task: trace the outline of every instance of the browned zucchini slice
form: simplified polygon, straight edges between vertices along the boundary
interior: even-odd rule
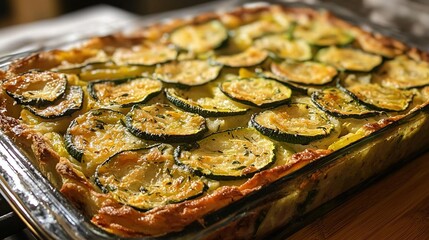
[[[259,107],[266,107],[278,105],[287,102],[290,98],[292,94],[291,89],[284,85],[276,81],[268,79],[262,78],[246,78],[240,79],[228,80],[221,83],[220,87],[221,91],[234,100],[241,102],[245,104],[254,106]]]
[[[283,78],[289,81],[301,84],[312,85],[323,85],[332,82],[334,78],[337,74],[337,70],[333,67],[325,64],[314,62],[306,61],[308,62],[292,62],[284,61],[280,63],[271,63],[271,70],[274,74]]]
[[[130,132],[139,137],[150,140],[165,142],[182,142],[195,141],[202,137],[207,130],[205,118],[193,113],[184,112],[174,108],[167,104],[156,103],[156,104],[148,106],[135,105],[127,115],[126,118],[126,125],[130,131]]]
[[[168,100],[175,105],[180,108],[184,109],[186,111],[195,113],[205,117],[214,117],[229,116],[245,114],[247,112],[248,108],[243,107],[231,100],[216,87],[212,89],[211,95],[201,96],[200,89],[196,88],[187,89],[181,89],[171,88],[165,89],[165,93]]]
[[[274,54],[277,58],[284,59],[290,59],[298,61],[303,61],[308,60],[312,58],[312,50],[310,45],[306,42],[302,40],[292,40],[288,38],[285,34],[278,34],[272,35],[265,36],[255,40],[254,45],[255,47],[267,50]]]
[[[408,108],[409,104],[411,103],[414,96],[412,91],[396,89],[395,88],[383,87],[378,84],[374,83],[363,83],[357,80],[354,75],[349,75],[341,80],[338,85],[341,88],[363,104],[371,108],[376,110],[387,111],[402,111]]]
[[[67,86],[67,79],[66,75],[58,73],[50,72],[35,72],[37,71],[27,73],[7,79],[3,82],[2,86],[8,95],[15,99],[17,103],[24,104],[35,105],[52,103],[63,96],[66,90]]]
[[[340,45],[345,45],[353,41],[354,37],[348,32],[344,29],[331,25],[326,19],[318,18],[308,24],[301,25],[297,25],[294,30],[293,35],[295,38],[302,39],[306,41],[311,44],[319,46]]]
[[[194,144],[179,146],[175,152],[175,160],[180,164],[186,165],[198,173],[213,179],[226,180],[231,180],[239,178],[251,177],[255,173],[267,168],[275,162],[275,144],[267,138],[251,128],[240,128],[212,134]]]
[[[95,110],[92,110],[80,116],[73,120],[66,131],[65,138],[66,148],[70,155],[87,165],[88,168],[94,168],[109,157],[118,152],[131,149],[139,148],[147,146],[146,142],[130,133],[122,123],[124,115],[115,111],[104,109],[99,109]]]
[[[26,105],[25,107],[31,112],[37,116],[47,119],[57,118],[70,115],[75,112],[82,108],[83,100],[83,89],[79,86],[71,86],[66,92],[64,96],[53,103],[47,106],[36,106]]]
[[[113,198],[123,204],[128,205],[140,210],[148,210],[157,207],[161,207],[169,204],[176,203],[199,196],[205,191],[206,186],[200,177],[193,175],[190,171],[175,165],[173,157],[173,147],[165,144],[161,144],[150,147],[134,150],[128,150],[117,153],[98,166],[95,175],[95,182],[104,192],[113,196]]]
[[[134,48],[118,48],[114,53],[112,57],[113,61],[118,65],[135,65],[152,66],[160,63],[164,63],[170,61],[175,60],[179,52],[173,47],[168,45],[162,44],[148,43],[144,43],[146,44],[132,47]]]
[[[289,105],[284,105],[252,115],[250,123],[253,127],[265,135],[276,140],[281,141],[298,144],[307,144],[313,141],[326,137],[334,130],[335,126],[324,112],[310,105],[302,103],[293,103]]]
[[[157,66],[154,73],[154,77],[159,79],[164,82],[169,83],[176,83],[180,85],[189,86],[193,86],[202,85],[216,79],[218,76],[223,66],[218,65],[214,65],[204,60],[185,60],[187,61],[174,62],[163,64]]]
[[[261,37],[265,35],[270,34],[286,32],[289,27],[289,23],[285,25],[280,23],[274,19],[264,19],[260,20],[238,27],[240,28],[234,29],[231,33],[233,42],[238,46],[247,47],[251,45],[254,38],[255,39]]]
[[[222,45],[228,38],[228,33],[226,28],[220,21],[216,20],[212,20],[204,23],[192,25],[187,25],[180,28],[171,33],[170,39],[172,43],[182,49],[197,53],[202,53],[216,48]]]
[[[349,48],[338,48],[333,46],[326,48],[322,49],[317,53],[316,58],[319,61],[333,66],[339,70],[344,70],[365,72],[369,72],[377,66],[381,64],[383,60],[381,56],[368,53],[364,52],[360,50]]]
[[[257,65],[261,63],[268,57],[268,53],[264,50],[256,48],[251,47],[240,53],[231,55],[227,55],[216,57],[214,61],[220,64],[230,67],[249,67]]]
[[[98,101],[101,105],[106,106],[118,105],[122,107],[131,107],[133,104],[146,102],[161,92],[162,88],[162,83],[158,80],[150,78],[144,77],[139,78],[130,79],[110,80],[102,80],[90,82],[88,85],[88,91],[91,97]]]
[[[377,84],[357,84],[346,89],[353,95],[353,96],[364,104],[374,109],[384,111],[402,111],[407,109],[413,98],[413,93],[408,91],[401,90],[392,88],[383,87]]]
[[[361,104],[356,100],[346,93],[337,88],[332,87],[321,90],[313,92],[312,96],[312,100],[314,104],[322,110],[336,117],[345,118],[364,118],[374,116],[380,114],[380,112],[372,110],[365,106]]]
[[[373,76],[374,81],[381,84],[382,86],[402,89],[406,89],[425,86],[429,85],[429,63],[424,61],[416,61],[408,58],[404,56],[401,56],[389,61],[385,62],[376,72]]]

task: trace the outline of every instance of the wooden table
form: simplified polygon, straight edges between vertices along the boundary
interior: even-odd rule
[[[288,239],[297,240],[327,239],[331,240],[362,239],[374,239],[378,240],[387,239],[429,239],[429,153],[427,153],[396,170],[362,191],[352,197],[342,204],[316,220],[294,234]]]

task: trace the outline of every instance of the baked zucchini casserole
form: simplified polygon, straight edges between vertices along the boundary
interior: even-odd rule
[[[1,75],[0,112],[1,130],[32,156],[31,160],[57,190],[97,226],[119,237],[170,236],[198,225],[202,229],[210,225],[206,216],[228,210],[270,186],[288,179],[288,183],[269,201],[259,204],[203,237],[215,239],[261,238],[274,231],[368,178],[428,145],[429,123],[425,109],[429,99],[429,59],[427,54],[393,39],[363,30],[324,11],[269,5],[264,7],[240,8],[230,12],[204,14],[188,19],[178,19],[146,27],[128,35],[120,34],[93,38],[71,49],[41,52],[13,62]],[[315,165],[317,170],[300,175],[294,174],[309,165]],[[415,118],[404,126],[400,124],[411,115]],[[321,161],[330,156],[336,161]],[[354,145],[351,151],[341,151]],[[375,132],[378,138],[370,139]]]

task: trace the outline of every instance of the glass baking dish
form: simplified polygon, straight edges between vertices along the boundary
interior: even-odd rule
[[[169,234],[159,238],[166,239],[210,239],[214,238],[225,239],[245,238],[282,237],[293,232],[302,221],[302,216],[310,216],[322,211],[321,206],[335,198],[341,198],[341,194],[389,170],[393,166],[411,159],[429,148],[429,114],[427,104],[413,111],[403,118],[335,152],[309,164],[304,167],[213,213],[206,215],[202,221],[194,222],[178,233]],[[95,225],[65,199],[37,169],[31,162],[31,157],[2,132],[0,132],[0,176],[1,187],[11,205],[37,237],[59,239],[116,239],[119,237],[104,231]],[[154,16],[146,19],[148,23],[169,17],[173,18],[194,15],[201,12],[230,10],[245,3],[249,6],[273,3],[289,6],[307,7],[329,10],[339,17],[366,29],[370,29],[406,42],[412,45],[412,41],[404,35],[389,31],[366,21],[341,8],[331,4],[307,4],[274,0],[265,2],[238,1],[222,1],[171,13]],[[159,239],[154,236],[142,239]],[[346,171],[351,168],[355,171]]]

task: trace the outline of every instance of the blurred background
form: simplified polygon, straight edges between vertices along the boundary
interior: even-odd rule
[[[211,0],[161,0],[157,1],[151,0],[99,0],[86,0],[82,1],[66,0],[0,0],[0,27],[10,26],[11,25],[25,23],[43,19],[51,18],[91,6],[101,4],[105,4],[117,7],[139,15],[143,15],[165,11],[190,6],[199,3],[209,2]]]
[[[66,36],[66,33],[74,33],[72,37],[94,35],[103,35],[113,31],[118,31],[132,24],[136,24],[138,17],[199,5],[210,5],[215,8],[219,6],[232,5],[231,2],[246,2],[239,0],[128,0],[86,0],[82,1],[64,0],[0,0],[0,56],[14,51],[34,42],[39,43]],[[338,5],[372,22],[393,30],[400,35],[410,36],[414,45],[429,51],[429,0],[303,0],[299,2],[313,3],[320,2]],[[294,2],[300,0],[276,0],[280,2]],[[164,14],[161,19],[170,15]],[[204,12],[212,8],[205,8]],[[193,14],[200,13],[194,10]],[[186,15],[186,13],[178,16]]]

